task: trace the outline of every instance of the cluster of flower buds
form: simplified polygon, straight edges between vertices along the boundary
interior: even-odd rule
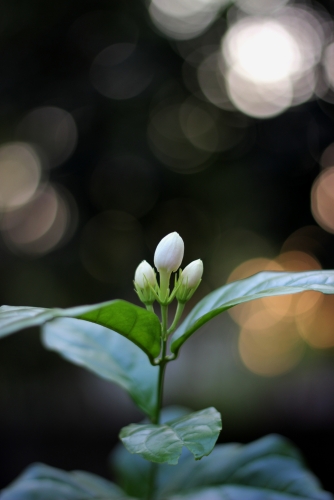
[[[147,305],[151,304],[156,300],[163,304],[169,303],[175,296],[179,302],[184,303],[189,300],[200,284],[203,272],[203,262],[199,259],[189,264],[183,271],[180,268],[179,277],[175,281],[175,285],[174,290],[170,293],[169,285],[171,274],[179,269],[184,255],[184,242],[178,233],[174,232],[169,234],[161,240],[156,249],[154,257],[154,263],[159,273],[160,278],[158,286],[156,276],[153,268],[144,260],[136,269],[134,282],[136,291],[141,301]]]

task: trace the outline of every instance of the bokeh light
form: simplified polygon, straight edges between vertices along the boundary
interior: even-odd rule
[[[334,167],[334,143],[331,143],[323,152],[321,156],[320,163],[320,165],[324,168]]]
[[[33,197],[28,203],[16,210],[5,213],[2,219],[0,227],[2,231],[3,238],[9,249],[15,252],[35,256],[39,256],[48,253],[60,244],[65,237],[73,234],[77,220],[75,203],[72,197],[64,189],[60,190],[48,184],[40,187]]]
[[[235,227],[223,232],[220,237],[216,242],[210,261],[210,268],[206,267],[206,271],[210,276],[210,280],[215,288],[219,286],[227,281],[240,279],[263,270],[267,263],[272,261],[270,259],[261,257],[257,265],[258,256],[275,256],[275,251],[270,242],[263,236],[256,232],[239,227]],[[246,262],[251,262],[254,260],[255,266],[248,269],[248,264],[246,270],[248,274],[239,273],[238,268]],[[231,269],[237,271],[235,273]]]
[[[305,318],[304,314],[308,313],[318,313],[317,309],[321,304],[324,298],[322,294],[312,291],[302,293],[296,297],[294,297],[295,305],[294,311],[295,317],[297,321],[297,325],[299,325],[299,320],[303,321]]]
[[[235,0],[235,4],[243,11],[249,14],[259,14],[266,15],[274,13],[288,3],[289,0]]]
[[[26,203],[32,198],[38,187],[41,177],[41,162],[39,156],[30,144],[19,142],[6,143],[0,147],[0,211],[6,211],[14,209]]]
[[[301,54],[295,39],[281,23],[270,19],[252,18],[247,18],[240,21],[231,27],[223,41],[222,47],[225,59],[230,67],[232,67],[239,73],[251,81],[260,83],[268,83],[279,82],[285,79],[295,72],[299,72],[301,67]]]
[[[90,75],[90,79],[96,90],[105,96],[112,99],[121,100],[133,98],[143,92],[152,81],[154,74],[153,68],[149,63],[146,54],[141,52],[135,44],[131,43],[117,43],[106,48],[97,55],[92,65]]]
[[[191,173],[202,170],[208,167],[211,159],[212,161],[212,152],[207,149],[199,148],[194,146],[195,136],[192,142],[187,138],[182,128],[180,116],[182,108],[182,104],[163,104],[152,111],[148,128],[148,133],[149,143],[152,151],[159,160],[171,169],[181,173]],[[189,124],[186,127],[188,134],[189,128]]]
[[[229,2],[226,0],[152,0],[149,6],[149,13],[153,22],[161,32],[171,38],[179,40],[187,40],[199,36],[203,31],[207,29],[214,20],[218,11]]]
[[[264,376],[277,376],[290,370],[297,365],[302,358],[305,350],[305,345],[300,338],[294,327],[283,322],[271,327],[269,331],[265,330],[250,330],[243,328],[240,333],[239,342],[239,351],[241,359],[247,368],[254,373]]]
[[[205,109],[205,106],[195,105],[191,102],[186,102],[181,106],[180,113],[180,121],[182,130],[186,137],[194,146],[204,150],[214,152],[221,148],[221,143],[219,133],[214,114],[210,113],[209,109]]]
[[[237,117],[224,115],[213,106],[198,99],[193,98],[189,98],[180,106],[179,118],[182,131],[187,139],[198,149],[214,153],[215,152],[226,151],[234,147],[244,138],[246,131],[245,123]]]
[[[311,307],[305,308],[306,293],[304,298],[297,309],[299,313],[296,317],[296,324],[301,337],[311,346],[315,348],[322,349],[330,348],[334,346],[334,304],[333,297],[329,296],[322,296],[315,299],[315,294],[307,296],[309,305],[312,304]]]
[[[239,347],[240,358],[248,369],[257,374],[265,376],[275,376],[290,370],[302,359],[305,350],[305,346],[300,335],[305,317],[318,312],[322,299],[321,294],[316,292],[306,292],[299,294],[267,297],[235,306],[228,311],[233,320],[240,326]],[[274,260],[262,258],[251,259],[238,266],[231,274],[228,280],[230,282],[241,279],[261,271],[298,271],[320,269],[320,264],[314,256],[301,251],[289,251],[281,254]]]
[[[311,207],[313,216],[320,226],[328,232],[334,233],[334,168],[328,168],[319,175],[312,186],[311,197]]]
[[[228,96],[236,107],[248,115],[260,118],[264,118],[277,115],[293,105],[299,104],[311,98],[315,90],[316,82],[316,65],[320,62],[326,37],[322,22],[318,17],[315,11],[301,7],[287,6],[279,9],[273,18],[261,16],[245,16],[233,23],[222,40],[222,51],[226,67],[221,65],[221,69],[226,80]],[[255,2],[243,2],[247,9],[247,4],[252,12]],[[273,1],[272,6],[276,8],[278,3]],[[258,6],[261,11],[262,1]]]
[[[228,311],[230,315],[238,325],[244,326],[250,329],[267,328],[273,325],[283,317],[289,307],[289,299],[286,303],[286,297],[271,297],[241,304],[232,308]],[[276,271],[281,271],[284,269],[276,262],[269,259],[261,258],[255,258],[247,261],[238,266],[234,270],[228,278],[228,282],[236,281],[265,270]],[[281,309],[284,314],[275,314],[275,304],[277,312]],[[273,315],[270,311],[274,311]]]
[[[276,259],[279,265],[286,271],[297,271],[295,272],[310,270],[314,270],[321,269],[321,265],[314,255],[312,255],[304,251],[293,250],[282,252]]]
[[[307,255],[315,257],[318,259],[325,254],[326,239],[328,241],[328,234],[318,226],[314,225],[308,225],[300,228],[292,233],[284,242],[281,249],[281,253],[289,255],[290,251],[301,251],[304,256]]]
[[[232,104],[227,92],[225,76],[226,69],[226,65],[223,60],[221,52],[217,50],[213,50],[211,54],[204,58],[198,66],[197,75],[199,85],[203,94],[211,103],[220,108],[228,110],[235,110],[235,106]]]
[[[292,103],[293,93],[291,82],[287,79],[279,81],[262,83],[261,85],[244,76],[234,69],[230,69],[227,74],[227,87],[230,99],[236,107],[246,114],[254,117],[261,118],[271,117],[281,113],[285,110],[289,108]]]
[[[43,152],[48,162],[50,167],[55,167],[63,163],[71,156],[75,149],[77,144],[77,128],[74,120],[71,114],[65,110],[57,107],[48,106],[34,109],[24,116],[18,125],[17,130],[17,137],[37,145]]]
[[[326,48],[324,52],[323,61],[326,79],[328,84],[333,88],[334,88],[334,43],[330,43]]]

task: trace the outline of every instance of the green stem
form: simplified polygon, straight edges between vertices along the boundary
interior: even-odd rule
[[[146,304],[146,309],[151,312],[153,313],[155,312],[153,306],[153,304]]]
[[[162,342],[166,341],[167,337],[168,316],[168,306],[166,305],[161,305],[161,315],[162,321],[161,326]],[[163,353],[161,358],[163,361],[164,356]]]
[[[159,367],[159,373],[157,391],[157,403],[155,415],[153,419],[152,418],[152,423],[158,425],[160,422],[160,417],[162,405],[163,397],[163,390],[165,369],[168,362],[166,358],[166,351],[167,341],[163,340],[162,356],[161,361]],[[156,480],[156,476],[158,471],[158,464],[154,463],[151,463],[148,491],[147,499],[152,500],[154,497],[154,493]]]
[[[178,303],[174,319],[172,324],[168,330],[167,329],[167,333],[168,337],[171,333],[173,333],[181,317],[185,307],[185,303],[182,302],[182,303],[178,301]]]
[[[153,422],[154,424],[158,424],[160,419],[160,413],[162,405],[165,368],[168,361],[166,358],[167,342],[168,313],[168,305],[161,305],[161,327],[162,349],[161,358],[159,366],[159,372],[157,392],[157,403],[154,421]]]
[[[160,422],[160,414],[162,406],[163,398],[163,392],[164,378],[166,365],[168,361],[164,358],[166,358],[166,345],[167,343],[164,339],[163,344],[162,358],[159,367],[158,388],[157,401],[157,405],[154,419],[153,423],[155,424],[159,424]]]
[[[148,481],[147,500],[152,500],[154,495],[155,484],[158,465],[157,463],[151,462],[150,467],[150,471]]]
[[[171,273],[166,272],[168,271],[161,270],[159,271],[160,277],[160,288],[159,295],[161,303],[166,301],[168,297],[168,293],[170,278]]]
[[[166,358],[167,342],[168,311],[168,305],[161,305],[161,327],[162,349],[161,357],[159,367],[159,372],[157,390],[157,401],[154,418],[152,418],[152,423],[156,425],[160,424],[160,415],[162,406],[164,381],[165,369],[169,359]],[[147,500],[152,500],[154,497],[154,492],[155,488],[156,478],[158,467],[156,463],[152,463],[151,466],[147,496]]]

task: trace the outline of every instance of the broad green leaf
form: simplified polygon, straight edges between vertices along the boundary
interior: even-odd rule
[[[220,413],[215,409],[211,407],[159,425],[149,424],[145,425],[141,424],[132,424],[122,429],[120,433],[120,439],[130,453],[138,454],[147,460],[154,462],[161,463],[177,464],[182,451],[183,446],[187,447],[197,460],[211,453],[222,427]]]
[[[68,309],[48,309],[28,307],[24,307],[4,306],[0,307],[0,337],[10,334],[28,327],[39,326],[57,317],[69,317],[81,319],[109,328],[124,336],[140,347],[149,357],[151,361],[159,355],[161,344],[160,337],[161,329],[158,317],[145,309],[122,300],[115,300],[99,304],[75,307]]]
[[[332,496],[328,493],[322,492],[319,494],[310,496],[290,494],[286,492],[277,492],[264,488],[237,486],[222,486],[218,487],[214,487],[197,490],[182,495],[178,494],[168,497],[169,500],[331,500]]]
[[[247,445],[232,444],[216,446],[211,455],[196,463],[188,457],[179,466],[177,472],[160,491],[160,497],[172,500],[208,500],[227,500],[293,500],[334,500],[329,493],[323,491],[317,479],[305,467],[300,455],[288,441],[280,436],[271,435]]]
[[[54,350],[70,361],[86,368],[100,376],[117,384],[127,391],[137,405],[149,416],[153,416],[156,405],[156,390],[158,382],[158,367],[151,365],[146,355],[135,345],[124,337],[109,329],[96,324],[91,324],[86,321],[70,318],[60,318],[45,324],[42,328],[42,342],[49,349]]]
[[[172,338],[171,351],[176,354],[184,342],[197,330],[209,320],[228,309],[238,304],[260,298],[278,295],[293,294],[310,290],[317,291],[327,294],[334,294],[334,271],[309,271],[305,272],[261,272],[250,277],[242,280],[230,283],[210,293],[198,303],[175,332]]]
[[[111,329],[123,335],[144,350],[149,357],[154,358],[159,355],[161,347],[161,327],[160,322],[157,316],[143,308],[122,300],[116,300],[111,302],[99,305],[101,307],[91,306],[80,307],[67,310],[67,314],[62,314],[62,316],[68,316],[68,314],[79,319],[93,322]]]
[[[135,496],[142,499],[147,499],[150,485],[150,478],[152,466],[156,468],[156,485],[158,490],[162,487],[167,485],[176,472],[175,466],[166,464],[153,464],[140,456],[141,455],[131,454],[120,442],[114,449],[110,456],[110,464],[112,468],[113,474],[121,488],[130,496]],[[162,409],[160,419],[162,423],[179,418],[191,413],[191,410],[183,407],[172,406]],[[185,448],[183,448],[179,463],[191,453]]]
[[[54,310],[34,307],[7,306],[5,305],[0,307],[0,337],[3,337],[21,330],[31,327],[39,326],[52,319],[55,317]]]
[[[228,500],[298,500],[333,500],[332,496],[322,490],[317,479],[306,469],[300,454],[288,440],[276,435],[271,435],[247,445],[231,444],[216,446],[211,455],[195,462],[190,454],[181,457],[178,467],[164,464],[157,465],[157,500]],[[145,486],[149,477],[151,464],[137,455],[130,455],[124,447],[117,447],[112,456],[113,467],[118,481],[127,494],[147,499],[147,490]]]
[[[108,481],[95,475],[85,472],[80,471],[66,472],[41,464],[33,464],[20,476],[14,482],[1,492],[0,497],[1,500],[90,500],[131,500],[119,487]]]

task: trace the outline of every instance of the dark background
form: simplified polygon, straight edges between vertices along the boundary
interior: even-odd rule
[[[314,64],[318,83],[309,99],[298,105],[288,106],[275,116],[254,117],[230,103],[222,108],[208,101],[197,82],[196,71],[205,55],[218,50],[220,40],[237,14],[232,2],[221,7],[203,33],[181,41],[162,33],[150,18],[147,5],[140,0],[88,1],[60,0],[56,2],[3,0],[0,7],[0,214],[0,304],[51,307],[65,307],[108,300],[117,297],[138,303],[131,283],[136,267],[144,258],[152,263],[155,246],[166,233],[177,230],[186,242],[184,264],[201,257],[205,270],[202,284],[191,304],[224,282],[239,264],[255,258],[273,259],[286,250],[309,254],[319,268],[334,268],[334,206],[327,204],[329,219],[324,223],[310,204],[312,186],[325,167],[332,167],[330,151],[324,161],[323,153],[334,140],[334,106],[330,79],[324,77],[324,58]],[[224,428],[219,441],[248,442],[270,432],[281,433],[294,441],[327,490],[333,491],[334,347],[333,302],[327,302],[326,342],[303,341],[303,355],[271,372],[269,368],[245,363],[238,349],[239,326],[227,315],[212,322],[202,334],[191,339],[167,375],[166,404],[184,404],[196,409],[213,405],[222,412]],[[29,330],[0,340],[0,487],[4,487],[34,460],[67,470],[82,469],[108,476],[107,456],[116,442],[120,427],[143,418],[126,395],[119,389],[66,362],[41,346],[37,330]],[[21,147],[32,157],[41,173],[38,191],[24,204],[5,197],[3,187],[17,182],[14,166],[7,167],[8,154],[20,155]],[[323,55],[332,40],[333,1],[314,3],[304,1],[295,4],[326,16],[326,32],[322,49]],[[207,115],[215,125],[216,141],[203,129]],[[205,114],[189,122],[190,113],[199,109]]]

